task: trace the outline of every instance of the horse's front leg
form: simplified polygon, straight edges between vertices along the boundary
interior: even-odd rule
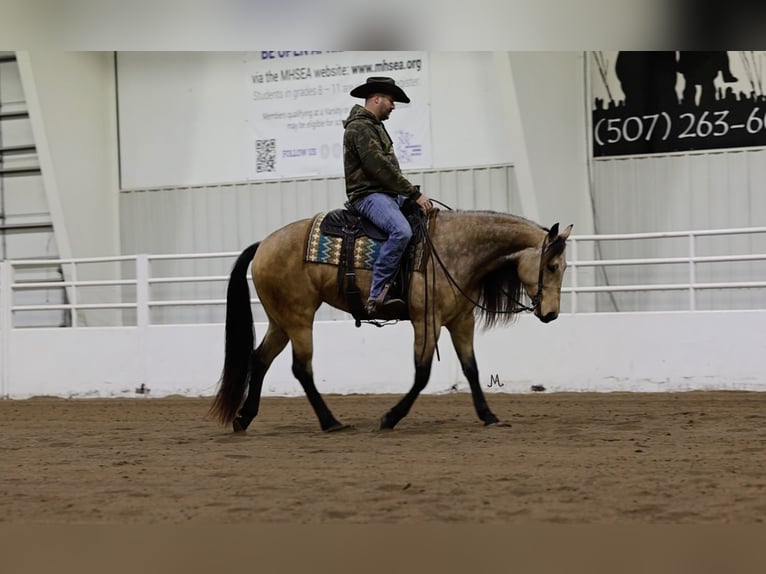
[[[446,325],[450,333],[463,372],[469,383],[475,409],[479,418],[487,425],[496,425],[501,424],[499,420],[490,410],[480,384],[478,368],[474,351],[474,317],[472,313],[467,313]]]
[[[380,430],[393,429],[398,422],[408,414],[416,399],[427,384],[430,377],[433,356],[439,333],[430,333],[428,328],[422,321],[412,321],[415,334],[414,340],[415,362],[415,379],[412,388],[402,399],[381,418],[380,425]]]

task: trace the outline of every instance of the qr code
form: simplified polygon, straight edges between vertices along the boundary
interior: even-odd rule
[[[263,139],[261,140],[256,140],[256,173],[267,172],[275,172],[276,148],[276,139]]]

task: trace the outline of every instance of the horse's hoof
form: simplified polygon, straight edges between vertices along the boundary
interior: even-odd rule
[[[233,422],[233,433],[244,433],[249,425],[241,417],[237,417]]]
[[[323,430],[325,432],[338,432],[352,429],[351,425],[344,424],[339,422],[336,422]]]
[[[486,421],[485,426],[490,427],[508,427],[508,428],[512,427],[512,424],[498,420],[495,421],[487,422]]]
[[[390,430],[394,429],[396,423],[389,420],[388,414],[386,414],[381,417],[379,425],[379,430],[383,431]]]

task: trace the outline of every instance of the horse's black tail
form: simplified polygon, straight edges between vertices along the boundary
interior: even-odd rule
[[[225,425],[233,421],[243,401],[248,384],[250,359],[254,346],[253,318],[250,300],[250,292],[247,280],[247,270],[259,246],[259,242],[246,248],[240,255],[235,263],[231,272],[227,290],[225,329],[225,352],[224,365],[217,392],[209,412]]]

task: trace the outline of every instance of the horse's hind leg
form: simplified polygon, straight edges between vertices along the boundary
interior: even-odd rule
[[[290,338],[293,348],[293,359],[292,372],[301,384],[307,397],[319,420],[320,426],[323,431],[335,431],[348,428],[348,426],[341,423],[333,416],[315,385],[311,361],[313,352],[312,328],[300,328],[290,333]]]
[[[252,353],[250,359],[250,377],[247,397],[233,423],[234,432],[244,432],[258,413],[263,383],[266,373],[273,361],[285,347],[289,339],[286,333],[281,328],[270,322],[265,336],[262,342]]]
[[[446,325],[450,333],[463,372],[469,384],[475,409],[479,418],[487,425],[495,425],[501,422],[490,410],[480,384],[477,364],[474,351],[474,318],[473,314],[467,314]]]

